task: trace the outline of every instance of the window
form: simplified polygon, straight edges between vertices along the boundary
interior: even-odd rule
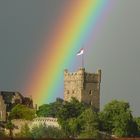
[[[72,90],[72,94],[74,94],[74,90]]]
[[[69,94],[69,90],[67,90],[67,94]]]
[[[92,101],[90,101],[89,104],[92,105],[93,105]]]
[[[91,94],[93,93],[91,89],[89,92],[89,95],[93,95]]]

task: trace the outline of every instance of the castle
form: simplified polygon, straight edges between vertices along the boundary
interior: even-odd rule
[[[101,70],[98,70],[97,73],[89,73],[85,71],[85,68],[80,68],[77,72],[71,73],[67,71],[69,70],[64,70],[64,100],[66,101],[70,101],[72,96],[78,100],[80,100],[79,101],[92,106],[96,111],[99,111],[100,107],[100,90],[101,74]]]
[[[13,92],[1,91],[0,94],[0,121],[4,121],[4,123],[7,119],[7,117],[13,107],[18,104],[22,104],[27,106],[28,107],[33,108],[33,103],[32,99],[28,97],[24,97],[18,92]]]
[[[78,101],[82,102],[91,106],[96,110],[94,111],[99,111],[100,109],[100,92],[101,74],[101,70],[99,70],[95,73],[89,73],[85,71],[85,68],[81,68],[76,72],[70,72],[66,69],[65,71],[64,69],[64,101],[70,101],[72,97],[76,98]],[[1,91],[0,94],[0,121],[2,122],[6,122],[7,120],[8,113],[10,113],[11,109],[17,104],[22,104],[27,106],[28,107],[33,108],[33,101],[31,98],[22,96],[19,92],[11,92]],[[31,121],[19,119],[12,120],[12,122],[16,127],[16,129],[14,129],[14,134],[20,132],[21,126],[25,125],[26,123],[30,125],[30,127],[34,126],[35,125],[45,124],[49,126],[58,127],[60,127],[58,123],[57,118],[41,117],[37,117]]]

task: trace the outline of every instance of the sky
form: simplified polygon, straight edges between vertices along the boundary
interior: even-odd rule
[[[104,105],[114,99],[128,101],[135,116],[140,116],[140,87],[140,62],[139,64],[140,56],[140,15],[139,17],[140,9],[140,0],[116,0],[108,0],[109,2],[114,1],[114,3],[109,9],[106,16],[98,18],[100,22],[96,23],[101,25],[97,29],[96,34],[97,35],[91,34],[91,38],[90,42],[85,42],[84,46],[88,46],[86,50],[84,56],[85,60],[85,67],[87,72],[96,72],[97,68],[102,70],[101,95],[101,110]],[[39,0],[29,0],[31,1],[25,0],[24,1],[18,0],[1,0],[0,3],[0,91],[18,91],[25,95],[30,95],[27,90],[28,81],[32,81],[32,75],[37,67],[37,61],[39,58],[41,52],[45,47],[49,54],[49,46],[44,46],[43,43],[45,38],[49,38],[49,34],[55,27],[61,18],[64,13],[67,15],[67,10],[71,4],[70,0]],[[78,63],[76,66],[71,65],[67,67],[70,71],[75,71],[79,68],[81,63],[79,59],[74,58],[72,59]],[[57,95],[53,97],[56,97],[58,96],[63,97],[63,79],[61,79],[61,85],[60,92],[62,93]]]

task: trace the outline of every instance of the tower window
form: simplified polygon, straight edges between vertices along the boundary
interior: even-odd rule
[[[91,94],[93,93],[91,89],[89,92],[89,95],[93,95]]]
[[[91,100],[90,102],[89,100],[89,105],[93,105]]]
[[[69,90],[67,90],[67,94],[69,94]]]

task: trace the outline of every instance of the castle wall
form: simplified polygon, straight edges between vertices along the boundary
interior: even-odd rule
[[[98,69],[97,73],[85,73],[84,89],[84,91],[82,95],[82,101],[94,107],[96,109],[94,110],[99,110],[100,106],[100,89],[101,75],[101,71],[99,70]]]
[[[31,126],[30,125],[31,128],[35,126],[43,125],[55,127],[59,128],[60,127],[58,123],[57,118],[47,117],[39,117],[34,119],[33,120]]]
[[[0,94],[0,121],[6,121],[6,105],[4,101],[2,96]]]
[[[26,123],[29,127],[31,129],[34,127],[41,125],[43,125],[55,127],[60,128],[60,125],[58,123],[57,118],[45,117],[39,117],[32,120],[33,121],[21,119],[16,119],[12,120],[13,125],[14,123],[15,128],[13,130],[13,135],[15,135],[19,133],[20,133],[22,127],[25,126]],[[10,131],[6,129],[5,131],[8,135],[9,132]]]
[[[16,105],[18,104],[22,104],[25,105],[30,108],[33,108],[33,101],[32,99],[28,97],[24,97],[18,92],[12,92],[4,91],[0,91],[0,117],[2,117],[2,120],[5,121],[6,119],[6,114],[10,113],[12,108]]]
[[[86,83],[85,86],[84,93],[83,91],[82,97],[82,101],[92,106],[96,109],[99,110],[100,106],[99,108],[100,104],[100,90],[96,87],[98,87],[98,83]]]
[[[82,98],[83,85],[84,87],[83,82],[84,84],[84,74],[82,70],[80,68],[80,70],[74,73],[69,73],[66,69],[64,72],[64,100],[69,101],[70,101],[71,97],[74,97],[77,98],[80,102]]]

